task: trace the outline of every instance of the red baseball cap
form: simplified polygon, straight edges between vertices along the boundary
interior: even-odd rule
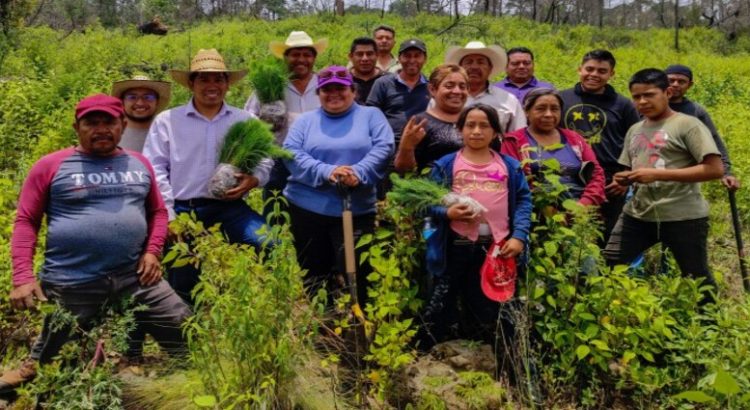
[[[481,287],[486,297],[494,301],[501,302],[505,302],[511,299],[515,292],[517,273],[515,258],[504,258],[497,256],[494,261],[494,269],[482,269]]]
[[[97,111],[106,113],[114,117],[118,118],[123,116],[124,111],[122,103],[120,99],[104,94],[96,94],[83,98],[76,106],[76,112],[75,116],[77,120],[89,113]]]

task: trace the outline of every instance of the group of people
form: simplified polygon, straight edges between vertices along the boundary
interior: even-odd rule
[[[390,189],[388,175],[395,172],[417,176],[429,168],[431,179],[482,205],[481,213],[462,202],[429,211],[439,233],[429,245],[424,269],[435,278],[423,319],[424,346],[446,339],[459,301],[480,330],[488,323],[494,326],[499,304],[513,296],[514,283],[506,278],[483,277],[483,266],[490,255],[511,265],[528,247],[532,208],[530,182],[538,181],[546,160],[556,159],[567,197],[602,211],[605,256],[613,263],[628,263],[657,241],[670,247],[683,273],[714,283],[707,261],[708,207],[700,192],[699,182],[720,178],[729,189],[738,189],[723,143],[704,108],[684,97],[694,81],[690,68],[680,65],[637,71],[628,83],[632,100],[618,94],[608,82],[615,73],[615,57],[606,49],[585,53],[578,71],[580,82],[562,92],[534,76],[534,53],[523,46],[506,50],[477,41],[446,50],[445,61],[427,76],[422,73],[428,53],[425,43],[416,37],[401,42],[394,57],[395,29],[381,25],[369,36],[352,40],[347,66],[335,65],[314,72],[315,59],[328,45],[299,30],[268,46],[272,54],[285,61],[290,78],[283,94],[290,124],[281,142],[294,158],[262,161],[251,174],[237,173],[238,184],[221,199],[212,197],[207,187],[225,134],[234,123],[261,116],[261,103],[254,93],[242,109],[225,103],[226,91],[246,75],[247,70],[230,70],[216,49],[200,49],[187,70],[170,70],[173,81],[191,91],[190,101],[170,109],[170,83],[138,77],[114,83],[111,95],[98,94],[84,98],[76,105],[74,126],[79,144],[45,156],[32,167],[21,191],[12,241],[13,276],[12,305],[31,309],[37,300],[53,300],[76,316],[80,329],[91,329],[102,306],[126,297],[145,307],[136,312],[137,325],[126,357],[139,357],[147,332],[168,352],[178,355],[185,347],[180,325],[191,314],[192,292],[200,277],[199,267],[167,267],[167,280],[162,279],[160,256],[171,240],[168,223],[180,214],[191,213],[207,226],[219,223],[229,242],[265,246],[259,230],[267,220],[243,200],[250,190],[263,187],[267,196],[279,193],[286,197],[299,264],[306,270],[305,287],[313,292],[343,270],[342,191],[350,198],[355,237],[374,231],[377,200]],[[35,375],[36,362],[49,363],[75,333],[46,321],[28,361],[0,377],[0,391],[12,389]],[[37,279],[33,271],[34,249],[46,215],[47,238],[44,261]],[[361,301],[368,297],[363,274],[356,289]],[[506,78],[493,85],[490,80],[505,70]]]

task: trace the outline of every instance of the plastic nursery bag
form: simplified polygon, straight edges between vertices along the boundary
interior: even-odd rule
[[[487,212],[487,209],[476,200],[468,196],[462,195],[452,192],[451,192],[443,196],[442,200],[443,206],[450,207],[456,204],[467,205],[471,209],[473,213],[472,217],[475,217],[479,215],[484,212]]]
[[[237,186],[239,182],[236,176],[237,173],[241,173],[240,169],[233,165],[224,163],[221,163],[215,168],[214,173],[208,184],[209,193],[210,193],[212,197],[220,199],[225,197],[227,191]]]

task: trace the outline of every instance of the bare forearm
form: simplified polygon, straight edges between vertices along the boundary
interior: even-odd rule
[[[720,156],[716,155],[712,155],[705,158],[702,163],[687,168],[677,169],[656,169],[656,180],[666,181],[687,182],[702,182],[721,178],[724,174],[724,171]]]
[[[394,166],[397,171],[402,173],[412,171],[416,166],[415,150],[412,148],[404,147],[403,141],[400,145],[395,158]]]

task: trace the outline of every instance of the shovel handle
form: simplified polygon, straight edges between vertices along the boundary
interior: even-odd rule
[[[728,190],[729,201],[737,249],[739,261],[739,265],[744,287],[746,292],[750,292],[750,279],[748,276],[744,250],[744,243],[742,237],[742,230],[737,207],[735,192],[732,190]]]

